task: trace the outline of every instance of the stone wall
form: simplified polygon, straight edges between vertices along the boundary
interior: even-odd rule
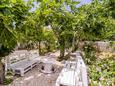
[[[114,47],[115,49],[115,42],[113,41],[99,41],[95,42],[95,44],[97,47],[99,51],[106,52],[114,52],[115,51]]]
[[[96,41],[96,43],[95,41],[93,45],[97,48],[98,51],[105,52],[115,52],[115,41]],[[82,50],[85,43],[90,43],[90,41],[85,41],[85,42],[82,42],[79,43],[79,48]]]

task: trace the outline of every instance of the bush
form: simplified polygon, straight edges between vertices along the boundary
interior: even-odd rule
[[[9,84],[14,80],[10,78],[5,78],[4,83],[2,84],[7,85]]]
[[[83,58],[86,64],[91,65],[89,64],[94,64],[92,63],[96,60],[96,56],[95,53],[96,55],[96,50],[93,46],[92,43],[87,43],[83,46],[83,50],[85,54],[84,54]]]
[[[100,86],[98,85],[103,86],[115,86],[113,84],[115,81],[115,59],[114,58],[111,58],[107,59],[97,59],[94,64],[90,65],[89,66],[89,70],[90,84],[92,86]]]
[[[10,84],[13,80],[14,75],[13,77],[14,74],[12,69],[10,69],[7,71],[7,75],[6,73],[5,79],[3,84],[6,85]]]

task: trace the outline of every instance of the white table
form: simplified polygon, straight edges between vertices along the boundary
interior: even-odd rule
[[[53,73],[55,69],[54,70],[54,66],[53,66],[55,61],[53,60],[44,58],[44,59],[41,60],[42,64],[43,63],[41,67],[40,71],[47,74],[52,73]]]

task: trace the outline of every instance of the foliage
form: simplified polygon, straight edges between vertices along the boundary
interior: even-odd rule
[[[111,58],[107,59],[98,59],[95,61],[96,62],[91,65],[89,65],[89,75],[91,86],[100,86],[98,85],[105,86],[115,86],[113,85],[115,81],[115,77],[114,79],[115,75],[115,66],[114,68],[115,64],[115,59],[114,58]]]
[[[105,40],[109,39],[114,35],[115,31],[115,4],[114,6],[115,1],[113,0],[93,0],[92,3],[76,8],[76,5],[80,3],[74,0],[29,0],[26,2],[23,0],[0,0],[0,62],[2,58],[3,57],[7,55],[14,49],[18,42],[19,43],[26,43],[27,45],[27,49],[29,50],[33,48],[32,45],[33,44],[38,42],[39,44],[39,52],[45,51],[45,53],[47,48],[47,52],[51,51],[56,48],[55,47],[56,43],[54,42],[57,41],[58,46],[60,50],[60,58],[64,60],[65,51],[68,47],[68,49],[72,47],[74,51],[75,50],[77,49],[76,46],[79,47],[78,42],[86,40],[88,41]],[[91,44],[87,44],[84,46],[85,56],[84,60],[85,60],[87,64],[93,64],[95,60],[95,51],[94,47],[91,46]],[[31,12],[30,11],[31,8],[34,7],[33,2],[34,2],[37,1],[37,5],[39,5],[35,11]],[[46,45],[46,49],[41,49],[42,42]],[[51,26],[51,30],[48,31],[44,28],[48,26]],[[94,79],[92,80],[95,80],[99,78],[100,74],[93,77]],[[98,72],[93,71],[96,73]],[[67,58],[69,58],[68,55]],[[101,64],[102,65],[100,62],[99,65]]]
[[[44,41],[47,51],[47,52],[51,52],[51,51],[55,50],[56,42],[57,40],[51,28],[48,30],[46,29],[48,29],[47,27],[44,31]]]
[[[39,9],[38,7],[37,12],[39,16],[39,20],[43,22],[41,23],[46,26],[49,25],[50,25],[53,30],[54,33],[58,40],[59,47],[61,52],[60,56],[63,57],[64,55],[65,49],[66,45],[65,47],[66,37],[68,36],[68,32],[71,31],[72,26],[72,22],[74,18],[73,14],[66,9],[67,4],[71,7],[72,5],[72,9],[74,7],[72,3],[73,3],[72,1],[68,1],[68,0],[66,2],[64,0],[60,1],[52,1],[46,0],[48,1],[42,1],[40,4]],[[67,42],[66,44],[68,44]],[[65,3],[65,6],[64,4]]]
[[[89,43],[86,42],[83,47],[83,50],[85,54],[84,57],[83,55],[85,63],[89,65],[94,63],[96,60],[96,55],[95,57],[96,53],[96,49],[93,47],[93,43],[89,42]]]
[[[4,1],[0,1],[1,2],[0,9],[0,42],[2,45],[3,46],[7,48],[10,48],[14,46],[16,42],[15,40],[16,38],[15,34],[13,34],[14,30],[13,32],[12,23],[12,18],[13,14],[12,16],[11,11],[10,2],[6,1],[8,0],[2,0]]]
[[[0,3],[0,64],[3,56],[4,57],[10,53],[14,49],[17,44],[18,40],[19,41],[18,37],[19,35],[22,31],[20,32],[19,28],[20,29],[21,29],[23,25],[23,23],[22,23],[25,19],[27,15],[29,8],[25,3],[23,0],[1,0]],[[3,66],[4,68],[3,64],[0,65],[1,67],[0,72],[1,74],[0,79],[0,83],[3,83],[4,77],[5,72]],[[12,80],[6,80],[6,83],[8,83]]]
[[[18,37],[20,33],[19,30],[23,26],[23,22],[25,19],[28,13],[29,7],[30,6],[27,6],[23,0],[4,0],[0,1],[0,44],[3,46],[0,48],[4,48],[3,50],[1,49],[3,51],[0,51],[0,52],[5,53],[8,53],[10,51],[16,46],[17,42],[19,39]],[[5,51],[3,52],[4,49],[6,49],[6,52]]]
[[[78,25],[81,30],[81,34],[80,32],[78,33],[82,35],[81,36],[80,38],[83,40],[91,40],[89,41],[96,40],[103,40],[107,39],[113,35],[115,33],[114,28],[114,24],[113,20],[110,15],[107,6],[106,8],[107,3],[108,2],[103,2],[106,3],[106,5],[103,5],[103,3],[99,1],[95,0],[90,4],[89,5],[85,5],[80,8],[79,9],[78,13],[81,18],[81,20],[80,20]],[[108,12],[108,16],[107,14]]]
[[[114,41],[110,41],[109,44],[112,49],[113,53],[115,49],[115,42]]]
[[[13,49],[10,48],[10,49],[2,45],[1,44],[0,51],[0,57],[4,57],[6,56],[11,52],[12,52]],[[2,58],[0,58],[1,61]]]
[[[26,35],[25,39],[28,40],[27,42],[31,40],[34,41],[39,41],[39,43],[44,40],[43,31],[41,30],[45,27],[50,25],[52,30],[53,30],[54,34],[58,40],[57,43],[58,41],[60,52],[60,57],[64,57],[65,49],[68,48],[72,47],[74,51],[75,50],[78,49],[74,47],[78,46],[78,43],[79,41],[88,40],[104,40],[112,36],[114,33],[115,32],[113,27],[114,23],[111,21],[115,21],[111,18],[110,12],[108,7],[107,9],[108,3],[109,2],[104,3],[104,7],[102,2],[95,0],[90,4],[85,5],[78,8],[76,8],[76,6],[79,2],[67,0],[66,1],[64,0],[59,1],[55,0],[47,0],[39,1],[37,0],[39,6],[38,7],[34,12],[29,13],[28,17],[23,28],[24,32]],[[108,14],[107,16],[107,12],[108,10]],[[24,12],[26,13],[25,10]],[[68,8],[70,9],[67,9]],[[47,45],[47,42],[46,43]]]
[[[14,74],[13,70],[11,69],[10,68],[7,72],[6,76],[5,74],[5,79],[3,83],[4,85],[8,85],[12,83],[13,82]]]
[[[6,79],[8,78],[5,79],[3,84],[6,85],[8,85],[14,80],[10,78]]]

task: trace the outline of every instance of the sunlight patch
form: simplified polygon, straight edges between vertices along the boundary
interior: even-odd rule
[[[33,76],[31,76],[24,79],[25,80],[29,80],[35,77]]]

